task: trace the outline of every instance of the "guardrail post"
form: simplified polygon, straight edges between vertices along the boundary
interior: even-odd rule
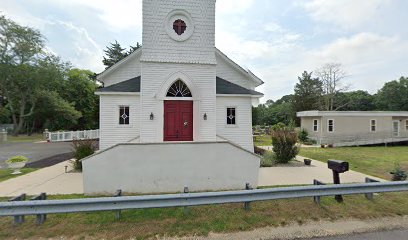
[[[46,214],[38,214],[36,215],[37,219],[37,224],[41,225],[42,224],[46,221]],[[39,195],[32,198],[29,200],[46,200],[47,196],[46,197],[46,193],[43,193],[39,194]]]
[[[320,203],[321,197],[319,196],[314,196],[313,199],[316,204],[320,205]],[[322,182],[315,179],[313,181],[313,185],[326,185],[326,184]]]
[[[187,206],[186,206],[183,208],[184,214],[188,214],[189,212],[189,210]],[[184,194],[189,193],[189,188],[188,187],[184,187],[183,193],[186,193]]]
[[[24,221],[24,215],[18,215],[14,216],[14,223],[17,225],[19,225],[23,223]],[[24,201],[26,198],[26,194],[24,193],[16,197],[9,200],[10,202],[19,201]]]
[[[373,198],[374,194],[372,193],[365,193],[365,197],[369,200],[373,200]],[[378,182],[380,181],[376,180],[366,177],[365,180],[366,183],[371,183]]]
[[[250,202],[244,202],[244,208],[247,212],[248,211],[251,209],[250,204]],[[246,183],[245,188],[247,190],[253,190],[253,187],[248,183]]]
[[[113,197],[118,197],[122,196],[122,190],[120,189],[116,191]],[[115,217],[117,220],[121,218],[121,210],[119,210],[115,212]]]

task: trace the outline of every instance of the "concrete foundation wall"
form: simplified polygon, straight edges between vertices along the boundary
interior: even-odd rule
[[[193,191],[244,189],[246,183],[250,183],[253,187],[257,187],[258,181],[259,157],[228,142],[206,142],[204,143],[165,143],[143,144],[120,144],[99,153],[83,161],[84,192],[89,195],[102,194],[111,194],[120,189],[125,192],[132,193],[157,193],[180,192],[186,187]]]

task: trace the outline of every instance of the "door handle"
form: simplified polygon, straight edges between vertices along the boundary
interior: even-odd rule
[[[185,129],[188,125],[188,122],[186,121],[184,121],[184,127]]]

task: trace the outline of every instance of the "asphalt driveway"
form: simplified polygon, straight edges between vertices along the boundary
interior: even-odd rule
[[[54,143],[40,142],[36,143],[18,142],[13,142],[11,143],[0,143],[0,167],[5,167],[6,165],[5,161],[9,158],[13,156],[20,155],[26,156],[29,160],[28,167],[42,167],[53,164],[72,158],[72,142],[60,142]]]

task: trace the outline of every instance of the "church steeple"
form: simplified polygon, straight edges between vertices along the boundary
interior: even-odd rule
[[[215,55],[215,6],[216,0],[175,0],[171,1],[165,0],[143,0],[143,51],[141,61],[148,62],[198,63],[201,64],[216,64]]]

